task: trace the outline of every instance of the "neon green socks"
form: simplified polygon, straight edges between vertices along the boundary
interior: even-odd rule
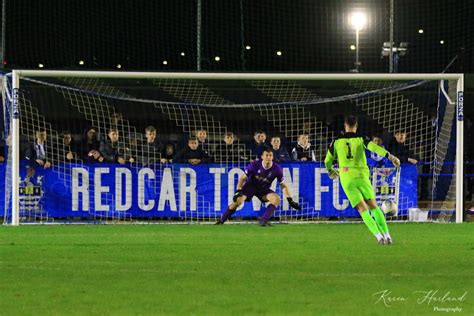
[[[378,208],[373,209],[370,211],[380,229],[380,230],[384,235],[388,233],[388,229],[384,214],[380,209],[380,208],[376,207]]]
[[[377,224],[371,216],[369,211],[363,211],[361,214],[361,216],[365,224],[371,233],[379,240],[382,238],[383,238],[382,235],[377,226]]]

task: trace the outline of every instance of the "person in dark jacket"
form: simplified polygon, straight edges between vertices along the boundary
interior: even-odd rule
[[[177,162],[182,162],[189,163],[195,165],[203,163],[209,162],[209,157],[199,145],[198,138],[192,137],[188,139],[188,146],[179,152],[176,158]]]
[[[148,165],[155,164],[160,162],[162,158],[161,157],[164,147],[162,143],[158,141],[156,128],[152,126],[148,126],[145,130],[145,136],[146,140],[142,147],[142,154],[141,163]],[[161,162],[166,162],[165,160]]]
[[[164,147],[161,157],[161,163],[172,163],[174,158],[175,158],[175,148],[174,144],[170,143],[167,143]]]
[[[273,152],[274,159],[277,163],[281,163],[290,161],[291,159],[288,152],[285,148],[281,146],[281,138],[278,136],[273,136],[271,139],[271,144]]]
[[[411,151],[406,143],[407,135],[405,131],[400,130],[400,131],[395,132],[394,137],[389,145],[389,152],[399,158],[402,163],[406,163],[417,164],[418,161],[414,153]]]
[[[103,161],[111,163],[116,162],[120,164],[125,164],[125,159],[119,155],[119,131],[115,128],[110,128],[107,135],[108,139],[100,143],[100,154],[104,157]]]
[[[246,156],[245,149],[242,145],[235,143],[235,136],[232,132],[228,132],[224,134],[223,143],[219,144],[216,148],[214,153],[214,157],[216,162],[225,163],[233,163],[241,161],[245,161],[249,159]]]
[[[250,147],[252,154],[251,160],[259,160],[265,148],[269,146],[266,145],[266,137],[267,137],[265,132],[261,130],[259,130],[254,133],[254,142],[251,143],[249,147]]]
[[[104,159],[100,152],[100,144],[97,133],[97,129],[93,127],[90,127],[85,130],[81,145],[81,152],[83,160],[89,162],[102,162]]]
[[[209,143],[207,137],[207,130],[204,128],[200,128],[195,131],[195,136],[198,142],[198,146],[208,155],[209,155]]]
[[[5,147],[5,142],[2,140],[0,143],[0,163],[3,163],[5,161],[6,155]]]
[[[64,131],[61,133],[62,137],[62,147],[60,147],[60,153],[59,153],[61,161],[66,161],[71,162],[78,158],[78,151],[79,153],[78,147],[77,147],[72,134],[70,131]]]

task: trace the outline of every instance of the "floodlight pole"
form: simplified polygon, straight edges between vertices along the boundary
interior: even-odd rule
[[[351,25],[356,31],[356,55],[355,68],[352,72],[360,72],[360,69],[361,63],[359,59],[359,34],[361,29],[363,29],[366,23],[366,17],[365,13],[361,12],[355,12],[351,14],[350,21]]]
[[[389,64],[389,73],[393,73],[393,49],[393,31],[394,7],[394,1],[392,0],[390,2],[390,22],[389,20],[390,26],[390,45]]]
[[[356,72],[360,72],[360,68],[359,53],[359,31],[360,31],[359,27],[356,27],[356,55],[355,68]]]
[[[196,69],[198,72],[201,71],[201,54],[202,50],[201,45],[201,40],[202,22],[201,24],[202,16],[202,5],[201,0],[197,0],[197,20],[196,41]]]

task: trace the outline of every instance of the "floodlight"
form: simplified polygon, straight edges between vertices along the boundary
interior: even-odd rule
[[[360,30],[364,28],[367,22],[367,17],[365,13],[363,12],[355,12],[351,14],[350,21],[352,27],[357,30]]]

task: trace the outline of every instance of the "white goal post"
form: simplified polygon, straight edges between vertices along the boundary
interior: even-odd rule
[[[324,74],[294,73],[290,74],[278,73],[195,73],[173,72],[126,72],[104,71],[65,71],[43,70],[12,70],[12,87],[13,91],[11,135],[12,147],[12,210],[11,225],[19,225],[19,192],[20,180],[19,176],[20,168],[20,121],[19,98],[20,78],[25,77],[43,77],[107,78],[150,79],[195,79],[204,80],[208,79],[217,80],[302,80],[310,81],[317,80],[388,80],[392,81],[405,80],[449,80],[457,82],[456,97],[456,163],[456,223],[461,223],[463,219],[463,109],[464,74],[436,74],[432,73],[392,74],[365,74],[361,73],[353,74]]]

